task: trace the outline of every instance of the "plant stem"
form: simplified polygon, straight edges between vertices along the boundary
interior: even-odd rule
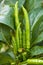
[[[24,52],[22,53],[23,59],[24,62],[26,59],[26,52]]]

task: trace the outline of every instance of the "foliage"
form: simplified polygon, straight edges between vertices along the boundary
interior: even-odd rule
[[[43,0],[0,0],[0,64],[5,65],[9,65],[7,64],[12,65],[16,64],[15,65],[17,64],[19,65],[22,64],[20,65],[26,64],[26,65],[31,63],[32,64],[43,64],[43,59],[42,61],[43,57],[43,45],[42,47],[43,43]]]

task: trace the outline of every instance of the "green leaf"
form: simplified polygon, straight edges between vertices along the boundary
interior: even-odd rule
[[[43,8],[39,7],[41,8],[36,8],[31,10],[29,13],[30,17],[30,20],[31,28],[33,24],[35,19],[40,11],[43,10]]]
[[[13,29],[14,29],[14,23],[12,15],[13,13],[13,9],[7,5],[3,5],[5,6],[1,5],[0,14],[0,23],[1,23],[8,26]]]
[[[43,41],[43,32],[41,33],[40,33],[34,41],[33,44],[38,43],[42,41]]]
[[[0,25],[0,41],[7,42],[5,43],[10,43],[11,42],[10,39],[10,34],[11,36],[10,31],[11,30],[8,26],[1,24]],[[6,36],[6,34],[7,34],[7,35]]]
[[[12,15],[13,15],[13,9],[7,5],[2,6],[4,5],[0,5],[0,41],[2,41],[8,43],[10,42],[10,30],[14,30],[14,23]],[[6,34],[7,34],[7,35],[6,36]]]
[[[38,26],[41,22],[43,14],[43,9],[41,10],[40,10],[34,20],[34,22],[31,28],[33,30],[37,23]],[[39,24],[38,25],[38,23],[39,23]]]
[[[36,16],[35,16],[33,21],[34,21],[31,27],[32,35],[32,43],[35,41],[39,34],[41,34],[41,32],[43,29],[43,27],[41,25],[42,25],[43,19],[43,9],[39,10],[39,11]],[[41,26],[41,28],[39,27]],[[37,12],[37,11],[36,10],[36,12]],[[34,15],[35,15],[35,14],[34,13]],[[42,40],[41,39],[41,41],[42,41]]]
[[[0,0],[1,3],[2,0]]]
[[[15,56],[12,50],[11,51],[11,47],[6,53],[14,60],[15,60]]]
[[[17,0],[5,0],[5,4],[9,5],[12,4],[12,5],[16,3]]]
[[[38,55],[43,54],[43,46],[35,46],[31,48],[31,56],[35,56]]]
[[[43,0],[34,0],[35,3],[34,4],[35,8],[38,8],[42,6]]]
[[[25,1],[26,0],[18,0],[18,3],[20,9],[23,5],[24,5]]]
[[[42,7],[43,5],[43,0],[26,0],[25,4],[25,8],[29,11],[33,10],[33,9]]]
[[[0,56],[0,64],[4,64],[10,62],[10,63],[14,61],[13,60],[9,55],[5,53],[1,53]]]
[[[22,6],[25,2],[25,0],[5,0],[5,4],[12,5],[13,5],[18,1],[19,8],[23,7]]]

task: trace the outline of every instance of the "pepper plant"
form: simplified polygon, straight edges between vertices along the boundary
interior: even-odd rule
[[[1,1],[0,2],[0,65],[43,65],[43,0],[3,0]]]

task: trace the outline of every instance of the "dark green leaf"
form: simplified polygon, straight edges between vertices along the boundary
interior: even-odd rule
[[[9,55],[5,53],[1,53],[0,56],[0,64],[4,64],[10,62],[10,63],[14,61],[13,60]]]
[[[43,41],[43,32],[41,33],[40,33],[34,41],[33,44],[38,43],[42,41]]]
[[[2,24],[0,24],[0,41],[7,42],[5,43],[10,43],[10,34],[11,36],[10,31],[11,29],[9,27]]]
[[[18,0],[18,3],[20,9],[23,5],[24,5],[25,1],[26,0]]]
[[[31,31],[32,31],[32,42],[34,42],[41,33],[40,33],[43,30],[43,27],[41,26],[43,21],[43,9],[39,10],[39,12],[37,13],[37,10],[36,10],[37,15],[35,15],[35,13],[34,13],[35,16],[33,21],[35,21],[32,23]],[[41,40],[41,41],[43,41]],[[41,28],[40,28],[41,27]],[[41,39],[41,38],[40,38]]]
[[[31,56],[34,56],[38,55],[43,54],[43,46],[34,46],[31,50]]]
[[[22,6],[25,2],[25,0],[5,0],[5,4],[12,5],[13,5],[18,1],[19,8],[23,7]]]
[[[26,0],[25,5],[26,9],[29,11],[31,11],[33,9],[42,7],[43,3],[43,0]]]
[[[14,29],[14,24],[12,16],[13,12],[13,9],[7,5],[2,6],[4,5],[2,5],[0,11],[0,23],[4,24],[8,26],[13,29]]]

